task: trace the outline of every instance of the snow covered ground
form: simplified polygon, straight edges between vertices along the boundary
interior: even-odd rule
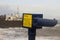
[[[0,28],[0,40],[28,40],[28,29],[22,28]],[[38,29],[36,33],[37,33],[36,38],[36,40],[60,40],[60,29],[59,31],[60,27],[59,26],[59,30],[57,27],[57,30],[55,26],[55,28],[48,28]]]
[[[50,37],[52,36],[48,37],[43,37],[45,36],[41,37],[36,37],[36,40],[60,40],[60,37]],[[20,37],[16,38],[1,38],[0,40],[28,40],[28,38],[26,37]]]

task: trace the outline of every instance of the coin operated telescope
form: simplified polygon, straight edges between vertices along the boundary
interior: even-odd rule
[[[57,20],[52,19],[54,20],[50,19],[45,19],[43,18],[43,14],[25,14],[27,13],[23,14],[23,19],[22,24],[23,22],[22,26],[25,28],[28,28],[28,40],[35,40],[36,33],[36,29],[40,28],[41,30],[42,28],[43,27],[52,27],[56,25],[57,24]]]

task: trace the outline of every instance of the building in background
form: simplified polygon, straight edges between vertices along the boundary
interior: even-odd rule
[[[5,20],[13,21],[17,21],[22,20],[20,17],[18,13],[14,15],[12,14],[9,16],[7,15]]]

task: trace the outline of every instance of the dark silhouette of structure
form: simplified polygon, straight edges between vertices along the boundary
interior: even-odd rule
[[[5,20],[6,19],[6,15],[0,15],[0,20]]]

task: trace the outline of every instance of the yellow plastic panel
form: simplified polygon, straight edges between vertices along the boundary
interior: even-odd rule
[[[29,28],[33,27],[32,26],[32,15],[30,14],[24,14],[23,19],[23,26]]]

